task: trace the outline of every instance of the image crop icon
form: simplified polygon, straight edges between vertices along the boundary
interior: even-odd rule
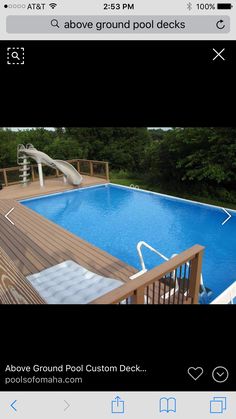
[[[165,412],[167,413],[172,412],[176,413],[176,399],[173,397],[168,398],[164,397],[160,399],[159,406],[159,412],[161,413]]]
[[[10,65],[24,65],[25,59],[25,51],[24,47],[8,47],[7,50],[7,64]]]

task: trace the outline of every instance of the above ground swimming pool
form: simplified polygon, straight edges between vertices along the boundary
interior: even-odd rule
[[[213,291],[212,300],[236,280],[236,211],[228,210],[233,217],[222,226],[223,221],[228,217],[221,208],[145,191],[110,184],[94,187],[90,187],[21,201],[21,203],[85,240],[140,270],[140,263],[136,248],[138,241],[145,241],[168,258],[174,253],[179,253],[196,244],[205,246],[203,262],[203,277],[205,286]],[[163,262],[158,256],[144,248],[143,253],[146,266],[150,269]]]

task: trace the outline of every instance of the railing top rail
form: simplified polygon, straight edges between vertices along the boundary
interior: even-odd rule
[[[138,277],[134,280],[129,281],[122,286],[93,301],[92,304],[110,304],[119,302],[124,299],[134,294],[135,291],[139,288],[144,288],[152,284],[153,281],[161,279],[165,275],[170,272],[174,270],[185,263],[190,261],[196,257],[196,255],[203,251],[204,247],[200,245],[194,245],[194,246],[175,256],[171,259],[158,266]]]
[[[97,164],[106,164],[109,162],[105,161],[92,160],[82,159],[69,159],[64,161],[71,162],[91,162]],[[7,171],[11,171],[18,170],[19,168],[19,166],[13,166],[15,167],[10,167],[0,168],[0,172]],[[37,167],[37,164],[32,163],[31,166]]]
[[[103,161],[93,160],[82,159],[78,159],[75,161],[86,162],[90,162],[98,164],[104,164],[109,163],[107,161]]]
[[[14,171],[19,170],[19,167],[21,166],[16,166],[14,167],[0,168],[0,172],[9,171]]]

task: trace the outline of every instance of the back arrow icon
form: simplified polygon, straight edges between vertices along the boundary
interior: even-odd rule
[[[11,403],[10,407],[15,411],[17,411],[17,410],[14,405],[16,405],[14,404],[18,401],[16,400],[15,400]]]
[[[14,206],[12,209],[11,207],[11,211],[10,209],[5,216],[6,219],[13,225],[14,225],[14,223],[9,217],[8,219],[8,215],[14,210]]]
[[[64,411],[66,411],[70,406],[70,405],[65,399],[64,401],[66,405],[66,408],[65,406]]]

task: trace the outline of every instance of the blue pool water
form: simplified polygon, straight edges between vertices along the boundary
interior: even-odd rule
[[[136,248],[137,243],[142,240],[147,242],[169,258],[174,253],[178,253],[196,244],[200,244],[206,247],[203,262],[203,276],[205,285],[213,290],[213,299],[236,280],[236,211],[230,211],[232,218],[222,227],[222,222],[228,217],[221,208],[194,203],[161,195],[113,185],[103,185],[105,186],[94,187],[22,201],[21,203],[68,230],[138,269],[141,269]],[[163,261],[156,255],[145,249],[144,253],[146,266],[150,269]]]

